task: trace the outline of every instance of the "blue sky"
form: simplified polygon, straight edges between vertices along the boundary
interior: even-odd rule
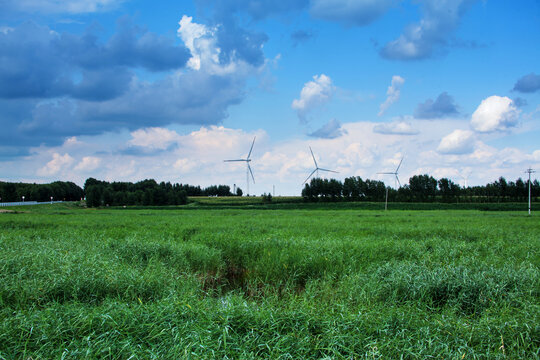
[[[515,181],[527,167],[540,168],[540,2],[524,0],[517,3],[499,0],[410,1],[386,0],[295,0],[280,2],[265,0],[207,0],[150,2],[139,0],[7,0],[0,2],[0,170],[0,180],[42,182],[67,179],[82,185],[89,176],[112,181],[136,181],[146,179],[206,185],[220,183],[246,188],[243,164],[222,163],[224,159],[246,156],[253,137],[257,137],[252,155],[256,184],[250,185],[251,193],[269,192],[275,184],[277,194],[298,194],[313,165],[308,146],[312,147],[320,166],[338,171],[335,177],[359,176],[393,182],[376,173],[393,169],[404,156],[400,177],[404,183],[411,175],[427,173],[437,177],[448,177],[461,184],[484,184],[503,176]]]

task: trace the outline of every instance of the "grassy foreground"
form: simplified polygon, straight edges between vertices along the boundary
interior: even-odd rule
[[[0,213],[0,359],[104,358],[109,359],[246,358],[493,359],[539,359],[540,353],[540,217],[509,212],[451,211],[378,211],[339,209],[272,210],[244,209],[155,210],[149,209],[80,209],[64,205],[46,205],[21,209],[19,213]]]

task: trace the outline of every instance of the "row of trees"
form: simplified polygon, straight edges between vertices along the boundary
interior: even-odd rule
[[[188,196],[243,196],[243,191],[238,187],[234,193],[232,193],[230,187],[226,185],[212,185],[208,187],[204,188],[197,186],[186,184],[179,184],[179,187],[186,192]]]
[[[23,195],[25,201],[36,201],[41,202],[50,201],[51,197],[56,201],[80,201],[84,196],[84,192],[80,187],[72,182],[66,182],[59,181],[48,184],[11,183],[9,182],[0,182],[0,202],[15,202],[22,201]]]
[[[26,201],[36,201],[41,202],[50,201],[51,197],[55,200],[78,201],[86,195],[87,205],[93,207],[108,205],[114,206],[123,205],[177,205],[187,203],[187,196],[242,196],[242,191],[239,187],[234,195],[228,185],[214,185],[204,188],[187,184],[158,183],[154,180],[144,180],[136,183],[126,182],[107,182],[90,178],[85,181],[84,190],[72,182],[63,182],[59,181],[48,184],[33,184],[0,182],[0,202],[10,202],[21,201],[23,195]],[[515,181],[508,181],[503,177],[484,186],[462,187],[446,177],[438,180],[426,174],[410,177],[409,183],[397,189],[388,188],[388,201],[411,202],[524,202],[528,196],[528,182],[520,178]],[[385,201],[387,188],[383,182],[369,179],[364,180],[360,177],[349,177],[344,180],[314,178],[302,189],[302,195],[306,201]],[[534,199],[540,198],[540,183],[535,179],[531,184],[531,192]]]
[[[206,188],[184,184],[174,184],[162,182],[158,184],[155,180],[144,180],[136,183],[126,182],[109,182],[97,180],[93,178],[90,178],[85,181],[84,190],[86,197],[86,202],[88,207],[134,205],[154,206],[171,205],[179,205],[187,203],[188,196],[242,196],[242,191],[239,187],[236,194],[231,193],[229,186],[223,185],[213,185]]]
[[[528,196],[528,182],[520,178],[515,181],[508,182],[503,176],[496,181],[483,186],[463,187],[446,178],[438,179],[426,175],[415,175],[409,179],[409,183],[397,189],[388,188],[388,201],[411,202],[459,202],[514,202],[525,201]],[[302,195],[306,201],[338,201],[342,200],[349,201],[384,201],[386,196],[386,186],[382,181],[364,180],[360,177],[349,177],[342,182],[335,179],[325,179],[315,178],[302,189]],[[536,199],[540,196],[540,183],[536,180],[531,183],[531,196]]]

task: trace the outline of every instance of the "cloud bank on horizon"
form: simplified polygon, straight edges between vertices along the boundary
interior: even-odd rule
[[[237,168],[217,165],[223,156],[240,156],[254,134],[258,136],[254,157],[261,194],[278,181],[286,194],[300,193],[296,180],[310,165],[307,146],[319,147],[317,153],[340,171],[340,176],[376,177],[376,173],[390,167],[405,153],[404,171],[411,175],[421,172],[458,178],[463,169],[483,169],[476,180],[483,183],[501,175],[516,179],[524,166],[540,167],[540,147],[535,140],[540,136],[540,79],[538,61],[540,50],[533,45],[540,34],[533,13],[540,11],[540,3],[529,0],[519,8],[491,1],[305,0],[278,2],[267,0],[194,0],[183,3],[165,1],[157,8],[127,0],[8,0],[0,3],[0,162],[1,180],[44,182],[62,178],[82,183],[87,176],[134,181],[149,177],[170,181],[200,183],[238,180]],[[509,36],[493,25],[500,20],[512,26],[506,27],[522,34],[520,42],[507,41]],[[502,58],[495,55],[503,52],[520,56]]]

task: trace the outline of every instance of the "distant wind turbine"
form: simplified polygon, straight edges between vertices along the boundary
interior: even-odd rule
[[[470,171],[465,171],[467,172],[463,172],[459,175],[463,178],[464,182],[464,187],[467,188],[468,188],[468,180],[471,174]]]
[[[401,186],[398,176],[398,172],[401,165],[403,161],[404,157],[403,156],[398,166],[394,172],[380,172],[376,174],[390,175],[394,175],[397,183],[396,184],[396,188],[398,183],[400,188]],[[388,187],[384,186],[386,187],[385,207],[385,211],[387,210],[388,198]]]
[[[317,179],[319,176],[319,171],[323,171],[328,172],[337,173],[339,172],[331,170],[320,168],[319,168],[312,150],[310,146],[309,148],[315,165],[315,168],[306,179],[303,183],[302,185],[303,185],[311,178],[313,174],[317,173]]]
[[[397,181],[396,186],[398,183],[400,188],[401,186],[398,176],[398,172],[401,165],[403,161],[404,157],[403,156],[398,166],[394,172],[380,172],[376,174],[393,175],[395,176],[396,183]]]
[[[248,191],[246,193],[249,197],[249,179],[250,173],[254,185],[255,183],[254,175],[250,166],[251,159],[250,158],[253,148],[256,137],[254,137],[251,147],[247,156],[245,159],[224,160],[224,162],[245,162],[247,166],[246,171],[246,180],[247,186],[246,190]]]

